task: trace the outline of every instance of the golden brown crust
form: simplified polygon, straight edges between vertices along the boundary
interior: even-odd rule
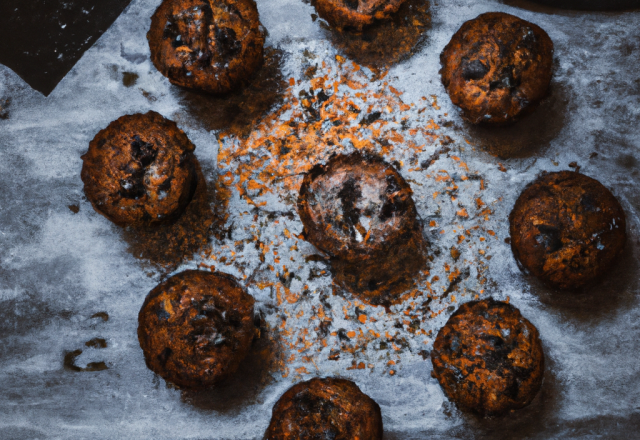
[[[609,190],[596,180],[575,172],[565,171],[544,174],[526,188],[519,197],[510,215],[511,246],[515,257],[524,268],[547,284],[558,289],[569,290],[581,287],[603,275],[622,252],[626,241],[626,220],[624,212],[618,201]]]
[[[265,435],[265,440],[322,440],[326,439],[339,440],[381,440],[383,431],[382,420],[379,405],[359,389],[353,382],[343,379],[329,378],[323,379],[315,378],[305,382],[298,383],[283,394],[274,407],[270,424]]]
[[[452,315],[446,324],[438,333],[431,355],[435,375],[446,394],[459,408],[484,416],[493,416],[524,407],[532,401],[541,387],[544,370],[544,356],[537,329],[520,314],[519,310],[509,304],[489,299],[465,303]]]
[[[308,241],[331,257],[351,261],[360,261],[374,259],[399,243],[414,231],[417,215],[410,186],[394,168],[379,157],[360,153],[333,156],[326,165],[317,165],[304,177],[298,200],[298,212],[304,226],[304,233]]]
[[[202,388],[212,386],[235,371],[248,352],[255,334],[253,315],[254,300],[231,276],[210,272],[189,270],[175,275],[153,289],[148,295],[139,313],[138,338],[148,367],[167,381],[186,388]]]
[[[151,111],[145,114],[124,115],[99,132],[90,143],[87,153],[82,156],[83,164],[81,174],[85,193],[95,210],[120,226],[145,226],[176,221],[193,197],[197,184],[195,164],[197,160],[193,154],[195,147],[177,125],[156,112]]]
[[[152,17],[152,21],[148,36],[152,62],[158,70],[174,84],[179,86],[217,94],[228,92],[248,79],[262,62],[265,36],[260,23],[257,7],[254,0],[164,0]]]
[[[386,20],[399,9],[405,0],[314,0],[314,5],[319,15],[333,26],[337,28],[353,28],[359,30],[371,24],[376,20]]]
[[[464,118],[472,123],[501,124],[512,122],[534,108],[540,100],[546,96],[552,75],[553,44],[546,32],[536,25],[509,14],[493,12],[483,14],[472,20],[465,22],[454,35],[441,54],[441,75],[442,81],[453,103],[462,109]]]

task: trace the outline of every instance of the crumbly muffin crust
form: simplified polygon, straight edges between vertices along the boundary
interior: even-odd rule
[[[179,273],[157,286],[148,294],[139,313],[138,337],[148,368],[170,382],[181,387],[194,389],[210,387],[234,373],[248,352],[256,331],[253,318],[254,299],[242,289],[232,276],[216,273],[190,270]]]
[[[441,54],[441,79],[453,103],[462,109],[463,117],[472,123],[501,124],[513,122],[533,109],[547,94],[552,74],[553,52],[553,43],[545,31],[536,25],[509,14],[493,12],[483,14],[472,20],[465,22],[454,35]]]
[[[216,94],[221,94],[231,91],[245,82],[262,63],[265,34],[260,23],[257,7],[254,0],[164,0],[152,17],[151,27],[147,36],[151,52],[151,59],[156,68],[174,84],[183,87]]]
[[[314,0],[313,3],[320,17],[326,20],[334,27],[342,29],[349,28],[360,30],[364,27],[370,25],[375,21],[386,20],[399,9],[405,0]]]
[[[564,171],[543,174],[521,193],[510,215],[511,246],[515,258],[525,269],[551,287],[563,290],[573,290],[588,284],[604,275],[624,249],[626,241],[626,220],[624,211],[613,194],[597,180],[575,172]]]
[[[519,310],[509,304],[489,299],[465,303],[451,316],[446,324],[438,333],[431,355],[435,376],[446,394],[460,409],[484,416],[496,416],[528,405],[534,398],[541,387],[544,369],[544,356],[537,329],[520,314]]]
[[[298,202],[298,212],[304,225],[304,233],[307,240],[332,257],[352,261],[361,261],[365,259],[374,259],[406,238],[415,228],[417,215],[410,186],[392,166],[384,162],[380,157],[361,153],[355,153],[348,155],[336,155],[323,165],[317,165],[306,175],[301,187]]]
[[[381,413],[378,404],[365,394],[352,381],[336,378],[316,378],[296,384],[281,397],[273,408],[271,421],[264,438],[268,440],[329,439],[336,440],[381,440],[383,431]]]
[[[151,111],[145,114],[125,115],[114,121],[98,133],[90,143],[87,153],[82,156],[83,164],[81,175],[85,193],[95,210],[120,226],[145,226],[173,222],[180,216],[191,200],[197,185],[195,147],[181,129],[172,121],[155,112]]]

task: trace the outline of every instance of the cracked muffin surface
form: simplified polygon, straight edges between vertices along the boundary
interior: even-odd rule
[[[417,212],[413,201],[411,188],[393,166],[384,162],[380,157],[361,153],[354,153],[347,155],[338,155],[333,157],[324,165],[317,165],[309,171],[302,184],[298,200],[298,211],[304,226],[304,232],[306,239],[319,249],[333,257],[352,261],[364,258],[374,258],[406,238],[415,229]]]
[[[268,440],[330,439],[335,440],[381,440],[383,431],[382,419],[379,405],[360,390],[356,384],[348,380],[335,378],[315,378],[308,381],[296,384],[283,394],[273,408],[271,421],[264,438]]]
[[[229,275],[202,271],[189,270],[179,273],[157,286],[148,294],[139,313],[138,337],[148,368],[168,381],[182,387],[195,389],[210,387],[236,371],[242,360],[246,357],[256,332],[253,316],[254,299]]]
[[[553,43],[545,31],[536,25],[509,14],[492,12],[483,14],[474,19],[464,23],[444,49],[440,57],[442,66],[440,73],[442,81],[453,103],[462,109],[463,117],[473,124],[504,124],[512,122],[531,111],[547,94],[552,74],[553,52]]]
[[[333,26],[339,28],[352,28],[359,30],[377,20],[383,20],[387,19],[398,10],[405,0],[314,0],[313,3],[319,15]]]
[[[523,191],[517,200],[510,216],[511,247],[515,258],[525,269],[551,287],[564,290],[574,290],[604,275],[624,249],[626,240],[626,220],[624,212],[618,201],[609,190],[596,180],[576,172],[563,171],[543,174]]]
[[[433,366],[433,375],[437,378],[445,393],[460,409],[484,416],[496,416],[529,405],[541,387],[544,369],[544,357],[537,329],[521,315],[518,309],[506,303],[488,299],[465,303],[451,316],[445,326],[438,332],[431,355]]]
[[[145,114],[125,115],[110,123],[107,128],[100,131],[90,143],[87,153],[82,156],[83,164],[81,175],[85,193],[95,210],[120,226],[145,226],[175,221],[182,213],[191,200],[197,186],[195,148],[183,131],[172,121],[155,112],[151,111]]]
[[[328,256],[336,285],[354,294],[369,304],[388,306],[401,298],[402,292],[412,286],[414,278],[426,263],[426,245],[409,185],[395,168],[379,156],[367,153],[356,152],[348,155],[335,155],[325,164],[316,165],[305,175],[298,198],[298,213],[304,226],[303,237]]]
[[[147,36],[151,52],[151,59],[156,68],[174,84],[182,87],[199,90],[215,94],[221,94],[231,91],[236,87],[242,85],[262,63],[265,34],[260,23],[257,7],[253,0],[164,0],[152,17],[152,23]]]

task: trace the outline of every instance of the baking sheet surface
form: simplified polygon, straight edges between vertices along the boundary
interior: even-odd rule
[[[381,406],[387,439],[637,438],[640,431],[640,306],[638,298],[640,115],[640,11],[605,13],[556,10],[522,1],[462,0],[411,3],[411,30],[402,35],[388,31],[397,51],[386,52],[379,34],[381,66],[365,67],[376,56],[327,30],[310,5],[298,0],[257,0],[261,21],[268,32],[266,65],[246,91],[224,99],[204,97],[173,87],[150,63],[146,34],[158,0],[135,0],[47,98],[27,86],[15,73],[0,65],[0,372],[0,439],[260,439],[277,398],[294,383],[315,376],[336,375],[352,379]],[[390,308],[371,307],[334,285],[323,255],[299,237],[303,229],[294,207],[303,173],[335,152],[348,152],[365,147],[393,162],[411,185],[431,259],[401,303]],[[245,365],[230,383],[205,393],[189,393],[170,387],[146,368],[136,337],[137,314],[147,292],[175,271],[199,267],[234,274],[256,299],[262,322],[262,335]],[[611,188],[627,213],[629,239],[626,253],[605,281],[579,294],[553,294],[519,271],[508,244],[508,214],[523,187],[540,172],[577,168]],[[175,120],[194,142],[201,167],[199,194],[177,226],[147,233],[119,229],[94,211],[82,192],[80,157],[95,134],[118,116],[150,110]],[[479,296],[511,301],[540,331],[546,357],[545,380],[540,394],[529,407],[498,420],[479,420],[459,412],[447,401],[432,374],[428,355],[436,333],[459,304]],[[555,72],[550,95],[534,114],[512,127],[485,131],[464,123],[442,87],[438,76],[440,51],[463,22],[487,11],[505,11],[536,23],[548,32],[555,44]],[[329,104],[317,107],[320,90]]]

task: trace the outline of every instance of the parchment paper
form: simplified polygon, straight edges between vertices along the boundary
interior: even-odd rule
[[[0,105],[6,100],[0,131],[0,439],[260,439],[268,424],[273,404],[292,383],[312,377],[336,375],[352,379],[381,406],[386,439],[541,439],[640,438],[639,302],[638,297],[640,114],[640,12],[603,13],[556,10],[521,1],[465,0],[436,1],[429,6],[431,20],[415,53],[394,64],[386,74],[355,65],[318,18],[312,6],[299,0],[257,0],[272,56],[268,70],[285,84],[264,106],[276,121],[287,121],[302,108],[300,90],[308,90],[314,77],[326,76],[327,91],[352,100],[361,112],[351,123],[370,147],[394,162],[411,185],[433,261],[419,279],[418,293],[386,312],[333,288],[330,271],[315,248],[297,237],[303,229],[294,207],[299,176],[264,182],[256,159],[261,154],[278,164],[279,153],[255,140],[269,130],[265,124],[244,124],[253,141],[227,134],[218,113],[227,111],[223,100],[203,99],[173,87],[150,63],[146,34],[158,0],[135,0],[47,98],[27,86],[10,70],[0,65]],[[227,197],[205,243],[170,265],[151,260],[134,231],[123,231],[95,212],[83,195],[80,158],[95,134],[120,115],[154,110],[176,121],[193,142],[213,201]],[[253,356],[232,382],[205,393],[189,393],[171,387],[146,368],[136,335],[138,311],[147,293],[171,273],[200,266],[235,274],[256,299],[264,331]],[[610,187],[627,213],[629,239],[625,255],[604,281],[578,294],[552,293],[519,270],[508,246],[508,214],[521,190],[543,170],[577,169]],[[477,296],[509,300],[540,330],[546,357],[545,380],[540,394],[529,407],[499,419],[481,420],[459,412],[445,397],[432,374],[428,355],[436,333],[457,306]],[[441,84],[438,73],[440,51],[463,22],[487,11],[504,11],[537,23],[549,33],[555,45],[555,72],[550,96],[531,117],[505,129],[483,130],[464,124]],[[344,137],[339,145],[318,145],[307,161],[324,161],[331,151],[354,151],[359,143]],[[373,140],[373,131],[358,122],[377,110],[385,124],[380,137],[402,136],[387,144]],[[96,338],[104,339],[107,348],[85,344]],[[100,371],[73,371],[101,363]]]

